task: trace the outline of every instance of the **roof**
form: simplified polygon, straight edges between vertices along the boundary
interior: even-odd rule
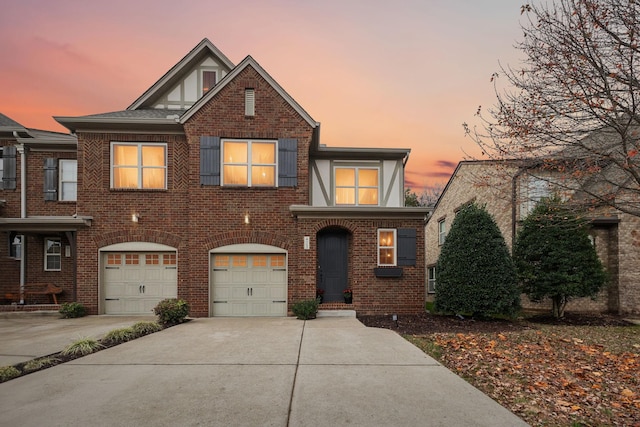
[[[19,123],[10,118],[4,114],[0,113],[0,136],[5,135],[13,136],[13,133],[16,132],[22,134],[27,134],[26,128]]]
[[[0,218],[0,230],[22,232],[42,232],[65,231],[77,231],[75,230],[91,227],[92,217],[44,216],[35,216],[24,218]]]
[[[218,93],[247,67],[251,67],[274,88],[279,95],[313,128],[319,126],[319,123],[312,119],[310,115],[265,71],[251,56],[248,56],[215,86],[195,103],[179,120],[183,124],[199,110],[204,105]]]
[[[410,153],[412,149],[402,148],[376,148],[332,147],[330,148],[322,145],[314,151],[311,157],[315,158],[349,160],[395,159],[405,159]]]

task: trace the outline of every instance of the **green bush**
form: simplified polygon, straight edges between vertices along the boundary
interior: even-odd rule
[[[63,303],[60,308],[59,312],[62,316],[62,318],[75,318],[82,317],[86,315],[86,308],[81,304],[77,302],[72,302],[68,303]]]
[[[311,300],[306,300],[298,302],[293,305],[292,310],[294,314],[299,319],[303,320],[314,319],[318,310],[319,299],[313,299]]]
[[[458,212],[444,243],[436,267],[436,289],[434,309],[439,312],[450,312],[475,316],[502,315],[514,316],[520,309],[520,291],[517,285],[517,279],[515,266],[500,230],[491,215],[482,207],[472,204]]]
[[[21,375],[21,373],[18,369],[13,366],[3,366],[5,367],[0,367],[0,382],[8,381]]]
[[[514,259],[523,291],[533,302],[539,302],[547,298],[552,299],[552,313],[557,318],[563,317],[565,308],[570,299],[580,297],[595,297],[605,284],[607,277],[603,266],[589,237],[588,230],[589,224],[573,212],[558,197],[542,199],[525,219],[517,236],[514,252]]]
[[[82,338],[67,346],[61,353],[66,356],[84,356],[92,353],[98,350],[103,347],[99,342],[91,338]]]
[[[156,307],[154,307],[153,311],[158,317],[159,323],[165,326],[172,326],[184,322],[189,313],[189,305],[185,300],[173,298],[160,301]]]
[[[137,336],[135,330],[131,327],[127,327],[123,328],[120,328],[109,331],[103,338],[104,341],[113,344],[117,344],[126,342],[136,338]]]
[[[162,326],[157,322],[151,322],[144,321],[142,322],[138,322],[131,327],[136,335],[138,337],[150,334],[162,330]]]

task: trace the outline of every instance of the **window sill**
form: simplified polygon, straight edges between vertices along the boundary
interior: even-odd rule
[[[109,191],[114,192],[160,192],[160,193],[169,191],[167,190],[169,189],[148,189],[128,188],[110,188]]]
[[[385,278],[397,278],[401,277],[403,273],[403,269],[400,267],[378,267],[374,269],[374,273],[376,277]]]

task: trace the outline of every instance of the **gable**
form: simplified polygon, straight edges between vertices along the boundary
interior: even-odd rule
[[[139,98],[126,109],[133,110],[148,108],[170,109],[175,110],[190,108],[204,94],[203,89],[205,81],[205,73],[215,73],[215,83],[219,82],[234,68],[234,64],[218,49],[207,39],[205,38],[191,51],[153,85]]]

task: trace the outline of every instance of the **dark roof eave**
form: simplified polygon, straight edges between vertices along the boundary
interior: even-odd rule
[[[184,133],[184,127],[174,119],[155,119],[107,118],[55,117],[54,117],[54,119],[74,133],[78,131],[100,132],[101,131],[116,131],[120,132],[135,131],[165,132],[178,133]]]
[[[38,217],[16,218],[0,218],[0,230],[20,232],[54,232],[75,231],[90,227],[93,218],[88,216],[68,217],[53,217],[42,216]]]
[[[317,150],[312,150],[311,157],[318,159],[356,159],[360,160],[377,159],[403,159],[409,155],[412,150],[401,148],[397,149],[387,148],[358,148],[336,147],[329,148],[320,146]]]
[[[417,219],[425,221],[433,209],[426,207],[354,207],[333,206],[324,207],[301,205],[291,205],[289,209],[293,216],[300,218],[347,218],[402,219]]]

